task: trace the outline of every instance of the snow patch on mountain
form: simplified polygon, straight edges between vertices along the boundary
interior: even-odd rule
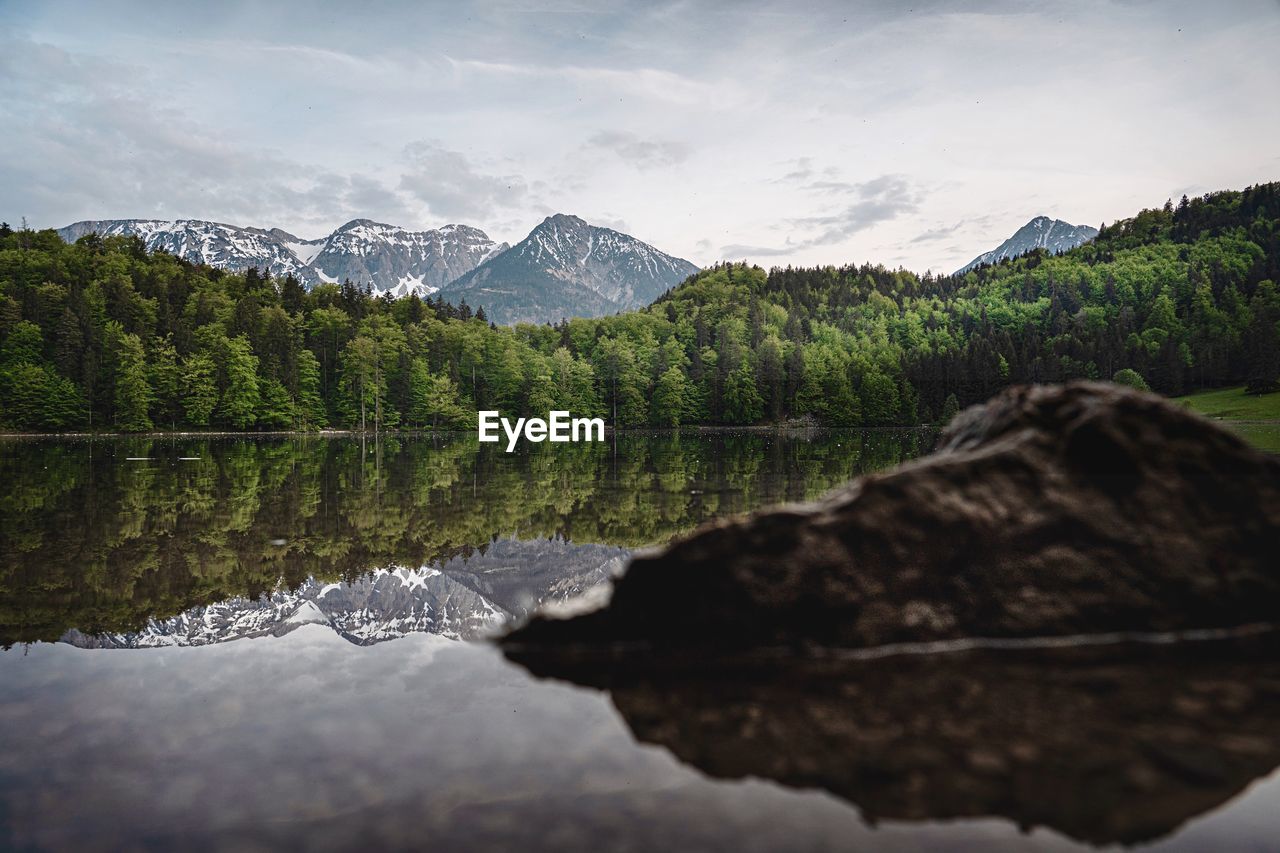
[[[664,253],[634,237],[606,228],[591,225],[577,216],[558,214],[546,218],[522,241],[442,288],[445,296],[451,300],[466,299],[472,305],[483,305],[490,318],[500,323],[529,322],[553,322],[569,316],[599,316],[646,305],[699,269],[691,263]]]
[[[323,625],[357,645],[367,645],[421,632],[459,641],[485,637],[510,620],[526,617],[534,608],[577,598],[620,572],[629,553],[625,549],[595,544],[576,545],[563,539],[525,541],[505,538],[491,544],[485,552],[422,567],[391,566],[379,568],[351,581],[325,582],[311,578],[293,590],[282,585],[256,599],[237,598],[191,609],[172,617],[152,618],[140,631],[91,635],[72,630],[62,640],[85,648],[145,648],[210,645],[250,637],[283,636],[304,625]]]
[[[1020,256],[1038,248],[1046,249],[1052,253],[1064,252],[1096,237],[1099,230],[1088,226],[1076,225],[1038,215],[994,249],[980,255],[968,264],[956,271],[957,276],[973,268],[986,264],[994,264],[1003,260]]]
[[[515,247],[492,240],[483,230],[457,223],[417,232],[367,219],[354,219],[321,239],[304,239],[276,227],[268,230],[200,220],[155,220],[133,219],[82,221],[58,230],[69,243],[93,232],[103,236],[136,236],[151,251],[165,251],[189,261],[240,272],[254,267],[278,278],[292,274],[307,287],[347,282],[398,298],[414,294],[423,297],[443,290],[454,303],[466,299],[473,307],[482,306],[495,322],[551,322],[570,316],[599,316],[644,306],[698,270],[696,266],[628,235],[588,223],[576,216],[558,214],[548,217]]]
[[[328,245],[328,240],[321,240],[298,242],[286,242],[285,245],[303,265],[310,265],[317,255],[321,253]]]
[[[295,275],[305,286],[346,281],[382,293],[425,296],[508,248],[507,243],[496,243],[479,229],[463,225],[447,225],[435,230],[413,231],[365,219],[353,220],[322,239],[305,240],[281,229],[266,230],[200,220],[122,220],[80,221],[57,231],[69,243],[92,232],[104,236],[135,236],[143,241],[148,251],[164,251],[194,263],[201,263],[238,272],[255,267],[276,277]]]
[[[329,624],[329,618],[312,600],[303,602],[294,612],[285,619],[283,624],[287,626],[298,626],[306,624]]]

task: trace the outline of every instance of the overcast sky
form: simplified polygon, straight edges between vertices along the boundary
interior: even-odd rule
[[[462,221],[514,243],[549,213],[565,212],[627,232],[697,263],[746,258],[765,265],[862,262],[950,272],[1039,213],[1094,226],[1179,196],[1280,178],[1280,6],[1279,2],[867,3],[616,3],[154,3],[0,1],[0,218],[50,228],[89,218],[199,218],[286,229],[309,239],[360,216],[418,229]]]

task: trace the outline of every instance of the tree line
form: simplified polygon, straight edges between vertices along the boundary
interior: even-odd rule
[[[411,296],[395,300],[346,283],[303,288],[294,277],[275,279],[254,270],[232,273],[147,251],[139,238],[86,236],[69,246],[52,231],[0,229],[0,425],[17,430],[286,429],[472,428],[479,408],[526,416],[560,408],[622,426],[743,425],[802,419],[833,426],[906,425],[938,421],[1012,383],[1094,378],[1124,381],[1168,394],[1240,382],[1258,394],[1276,390],[1280,366],[1280,184],[1266,184],[1163,205],[1102,228],[1096,240],[1058,256],[1039,251],[953,277],[869,265],[796,269],[720,264],[694,275],[646,308],[605,318],[494,328],[479,309]]]

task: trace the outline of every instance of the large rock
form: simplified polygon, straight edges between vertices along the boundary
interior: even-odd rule
[[[544,650],[705,646],[735,649],[782,645],[862,646],[971,637],[1026,637],[1122,631],[1167,631],[1221,627],[1274,620],[1280,611],[1280,460],[1263,455],[1211,422],[1158,397],[1107,384],[1017,387],[959,415],[944,433],[935,454],[886,473],[864,477],[812,505],[783,508],[708,526],[666,548],[636,557],[605,607],[577,616],[542,615],[503,640],[509,654],[520,657]]]

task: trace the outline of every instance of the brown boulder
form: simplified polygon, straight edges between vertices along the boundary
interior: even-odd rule
[[[1011,638],[1125,631],[1151,632],[1221,627],[1273,620],[1280,609],[1280,459],[1264,455],[1204,418],[1159,397],[1107,384],[1079,382],[1060,386],[1015,387],[959,415],[945,431],[934,454],[885,473],[860,478],[814,504],[781,508],[707,526],[665,548],[636,556],[603,609],[569,618],[542,615],[502,640],[507,649],[690,646],[733,648],[800,645],[852,647],[973,637]]]

